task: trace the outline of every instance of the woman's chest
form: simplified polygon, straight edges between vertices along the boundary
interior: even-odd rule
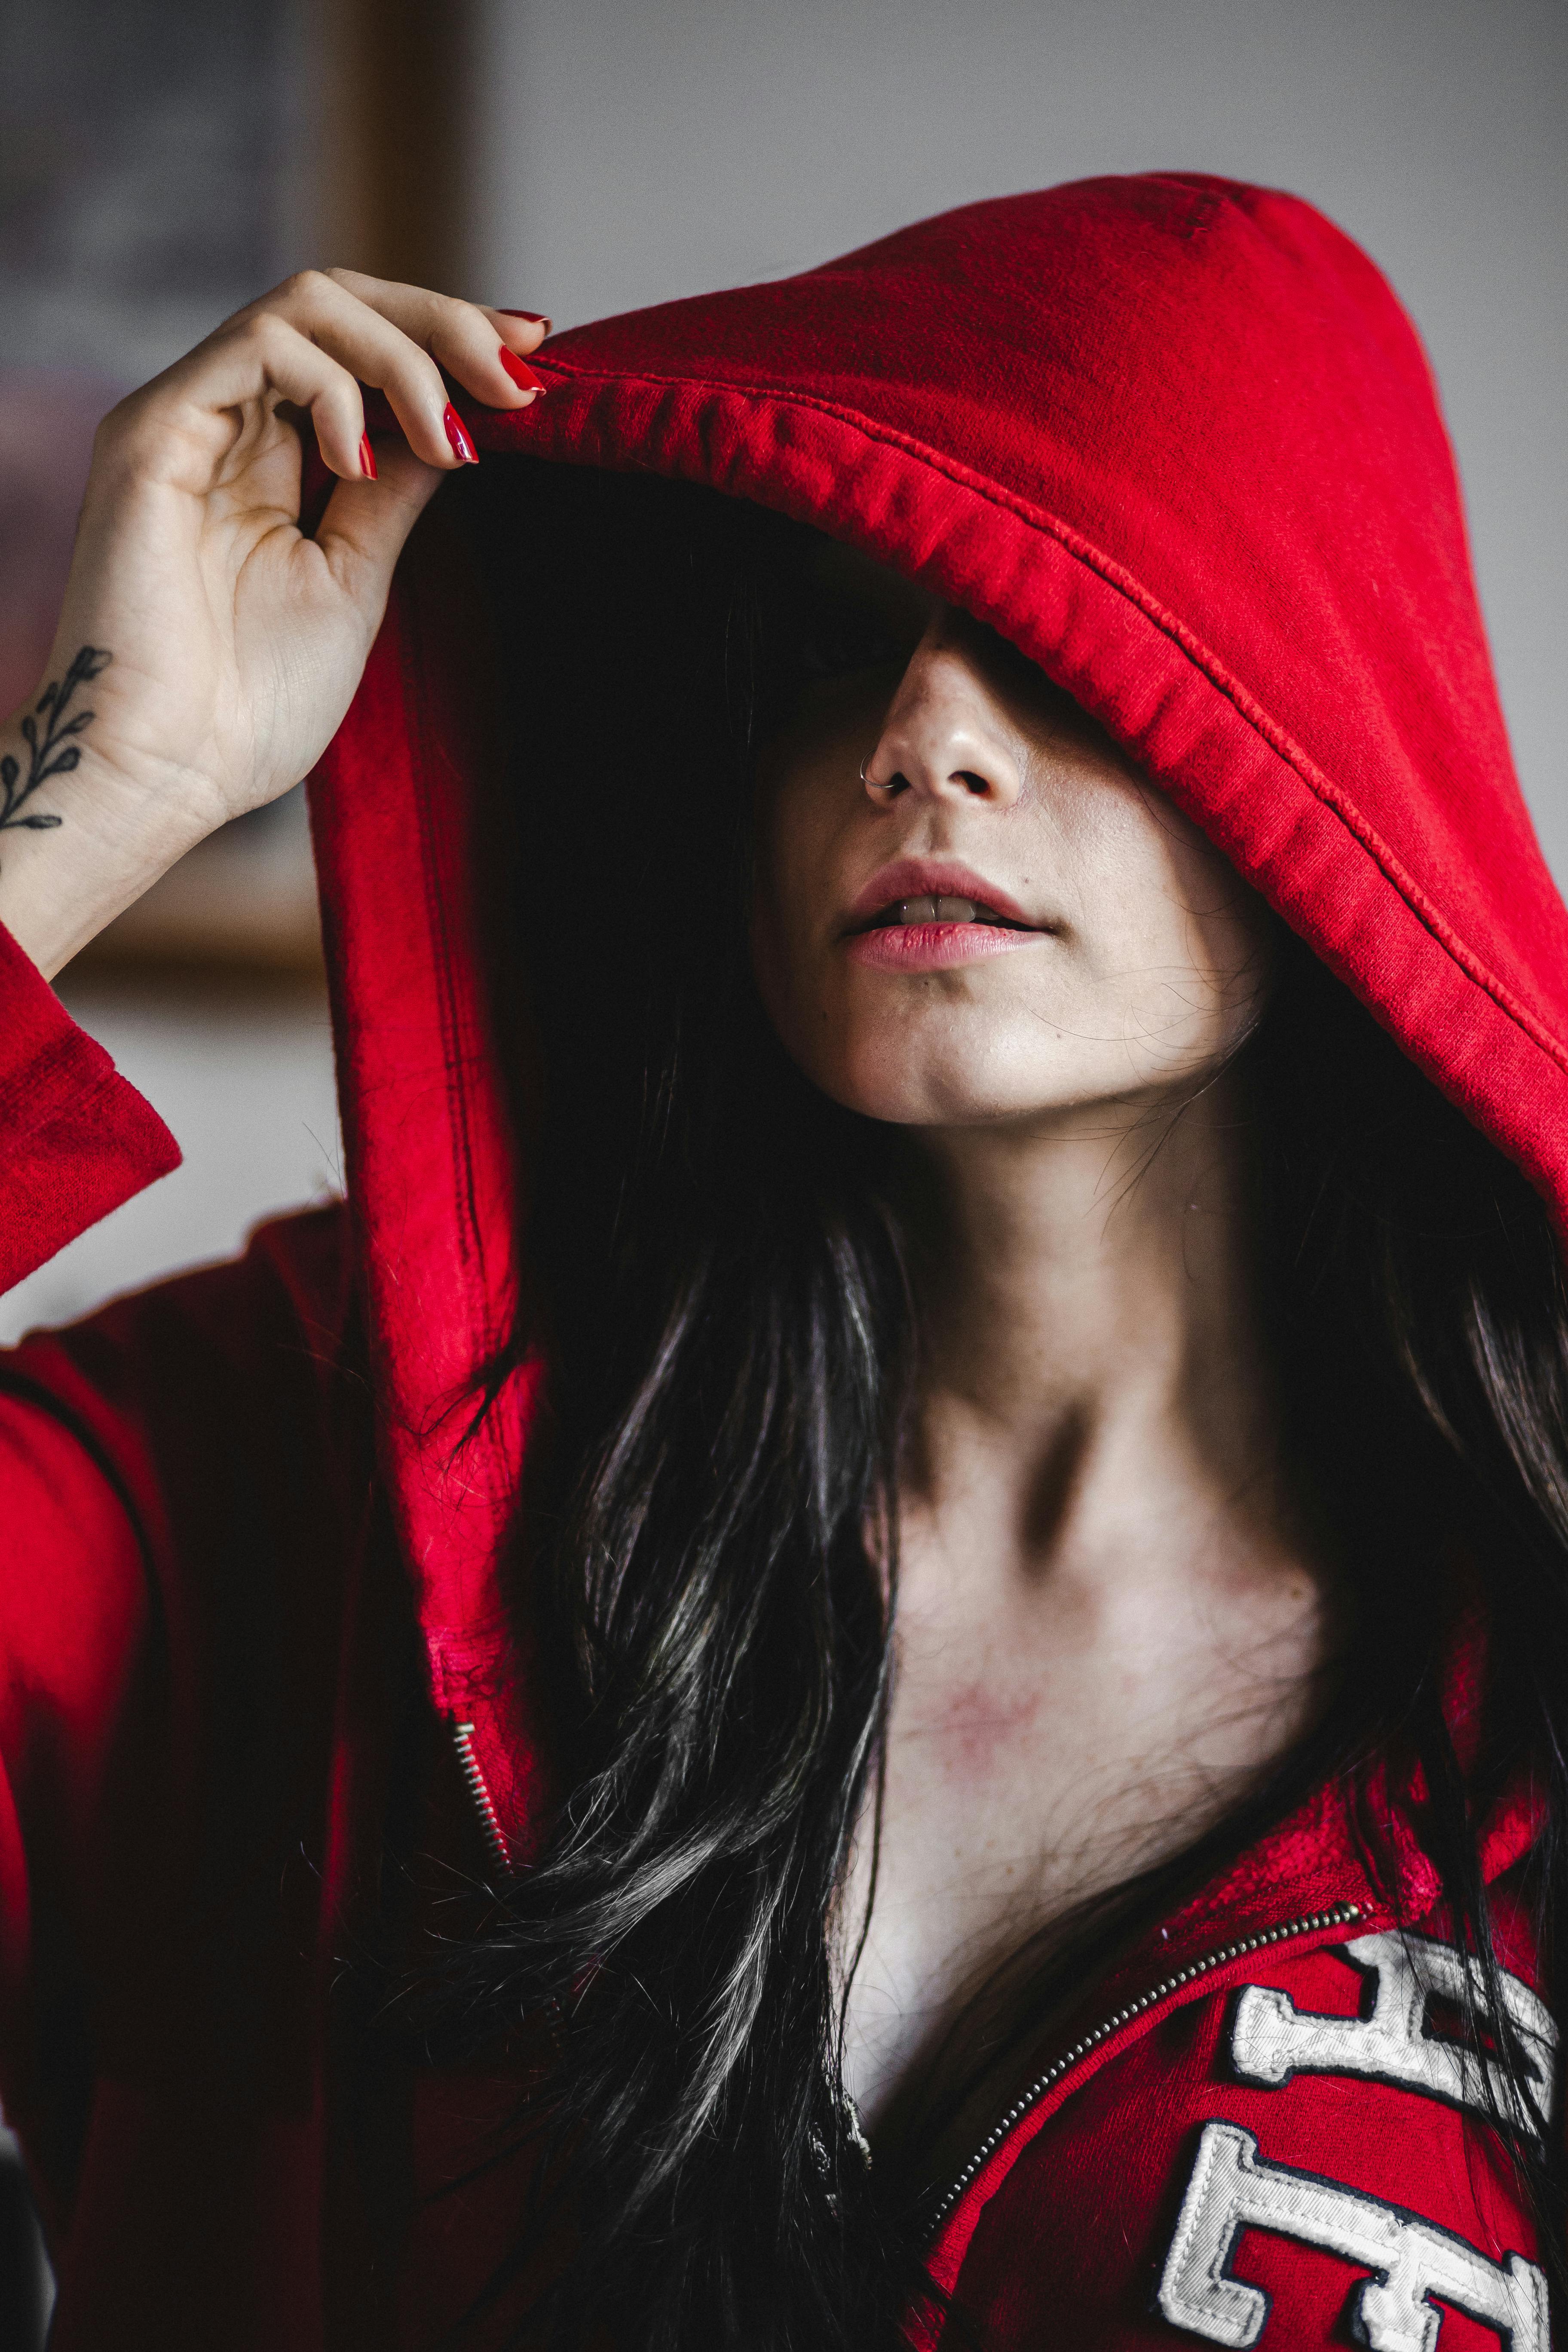
[[[917,1625],[904,1637],[880,1791],[868,1799],[842,1912],[845,1953],[865,1937],[847,1995],[846,2081],[871,2132],[936,2068],[960,2065],[965,2047],[1017,2029],[1016,2001],[1058,1927],[1088,1902],[1184,1849],[1240,1798],[1301,1722],[1293,1684],[1226,1668],[1213,1648],[1173,1633],[1163,1658],[1150,1643],[1080,1638],[1050,1624]]]

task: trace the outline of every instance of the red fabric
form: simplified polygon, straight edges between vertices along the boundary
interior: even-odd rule
[[[491,1577],[526,1434],[531,1383],[526,1370],[510,1379],[479,1428],[472,1428],[475,1387],[509,1336],[515,1298],[511,1167],[472,940],[475,924],[469,793],[486,746],[474,715],[487,700],[464,673],[485,637],[482,617],[447,562],[426,560],[374,646],[353,716],[331,753],[331,789],[313,796],[314,839],[327,928],[347,1166],[372,1318],[384,1454],[405,1555],[417,1586],[436,1702],[455,1719],[473,1721],[487,1780],[519,1842],[538,1769],[531,1741],[505,1697],[506,1621]]]
[[[547,1758],[533,1670],[509,1647],[495,1570],[533,1402],[531,1374],[513,1373],[484,1433],[465,1444],[465,1402],[510,1325],[514,1163],[477,971],[494,648],[457,551],[422,529],[354,706],[313,789],[353,1205],[266,1230],[239,1265],[188,1276],[21,1349],[0,1375],[0,2090],[25,2138],[61,2264],[58,2352],[430,2346],[485,2277],[506,2236],[509,2194],[499,2176],[424,2202],[481,2145],[507,2086],[408,2075],[345,2022],[336,1959],[374,1910],[388,1811],[413,1801],[444,1867],[482,1869],[486,1846],[441,1719],[472,1726],[472,1761],[514,1856],[539,1833]],[[1164,174],[970,206],[799,278],[605,322],[547,344],[533,410],[469,418],[480,449],[686,477],[811,520],[920,575],[999,626],[1102,718],[1568,1219],[1568,930],[1511,778],[1468,572],[1453,467],[1418,343],[1366,257],[1305,205],[1224,183]],[[1512,2188],[1478,2165],[1458,2109],[1399,2084],[1305,2074],[1262,2090],[1226,2073],[1240,1985],[1283,1987],[1301,2010],[1352,2011],[1347,1938],[1431,1910],[1436,1882],[1405,1792],[1387,1805],[1394,1885],[1373,1883],[1336,1792],[1326,1791],[1131,1957],[1070,2033],[1088,2046],[999,2140],[944,2221],[932,2257],[990,2351],[1062,2341],[1102,2352],[1176,2338],[1152,2302],[1202,2126],[1244,2127],[1265,2158],[1425,2216],[1492,2263],[1532,2249]],[[174,1160],[169,1139],[14,950],[0,950],[0,1121],[13,1173],[1,1250],[13,1278]],[[1251,2229],[1235,2273],[1271,2289],[1265,2352],[1326,2343],[1366,2266]],[[1524,1808],[1491,1825],[1488,1868],[1503,1871],[1531,1832]],[[1443,2351],[1499,2336],[1447,2308]]]
[[[1279,2090],[1255,2088],[1232,2080],[1227,2050],[1239,1986],[1278,1986],[1303,2011],[1355,2017],[1361,1981],[1335,1954],[1343,1929],[1286,1961],[1267,1955],[1238,1965],[1199,2000],[1172,2001],[1099,2065],[1077,2070],[1068,2096],[1047,2098],[1008,2147],[1011,2158],[950,2234],[964,2242],[958,2290],[964,2311],[981,2323],[985,2352],[1037,2352],[1047,2345],[1168,2348],[1194,2336],[1174,2329],[1152,2304],[1198,2130],[1215,2119],[1238,2123],[1254,2134],[1268,2159],[1423,2213],[1498,2263],[1508,2251],[1534,2251],[1507,2177],[1478,2153],[1455,2114],[1403,2088],[1351,2078],[1303,2078]],[[1268,2287],[1275,2300],[1262,2347],[1320,2347],[1341,2342],[1347,2301],[1366,2270],[1327,2249],[1252,2231],[1234,2261],[1236,2275]],[[1441,2349],[1498,2345],[1497,2333],[1447,2315]],[[938,2272],[959,2273],[952,2251]]]
[[[480,446],[697,478],[814,521],[920,576],[1000,628],[1103,720],[1391,1028],[1410,1053],[1529,1173],[1568,1218],[1568,919],[1542,857],[1511,769],[1470,572],[1455,468],[1422,348],[1385,282],[1351,240],[1300,199],[1193,174],[1093,182],[959,209],[799,278],[672,305],[556,338],[537,362],[550,395],[525,412],[472,419]]]
[[[5,931],[0,929],[0,986],[6,1010],[7,1052],[0,1077],[0,1132],[5,1139],[6,1214],[0,1229],[0,1291],[7,1290],[75,1236],[180,1162],[179,1148],[161,1119],[116,1070],[105,1051],[76,1027],[37,968]]]

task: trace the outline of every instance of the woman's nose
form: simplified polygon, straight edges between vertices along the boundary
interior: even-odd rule
[[[910,660],[889,709],[877,745],[861,770],[861,779],[871,802],[883,806],[908,791],[941,801],[1012,805],[1020,797],[1024,780],[1006,718],[954,628],[934,621]]]

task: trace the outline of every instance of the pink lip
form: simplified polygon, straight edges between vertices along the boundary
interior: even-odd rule
[[[849,910],[846,930],[858,932],[893,902],[922,895],[963,897],[977,900],[1013,921],[1035,927],[1033,919],[1005,891],[958,861],[907,858],[895,859],[877,870],[856,898]],[[980,926],[927,926],[911,928],[984,928]]]
[[[931,971],[1033,946],[1050,934],[1043,931],[1007,929],[976,921],[968,923],[927,923],[866,929],[849,934],[842,944],[850,961],[875,969],[910,972]]]
[[[1009,894],[960,862],[901,857],[878,869],[855,899],[841,942],[851,961],[874,969],[913,973],[937,971],[1031,946],[1053,932],[1051,925],[1037,925]],[[1027,929],[1017,929],[984,922],[929,922],[873,927],[876,918],[893,902],[921,896],[966,898]]]

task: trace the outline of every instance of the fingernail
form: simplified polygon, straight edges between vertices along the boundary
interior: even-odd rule
[[[547,332],[552,329],[552,321],[548,316],[517,309],[503,308],[500,310],[499,314],[521,319],[529,323],[543,326]]]
[[[367,433],[362,435],[359,449],[359,457],[362,473],[364,478],[374,481],[379,478],[371,444]]]
[[[514,383],[522,390],[543,393],[545,387],[542,382],[527,363],[503,344],[499,352],[500,365]]]
[[[479,463],[478,454],[465,426],[449,402],[444,409],[443,422],[448,441],[455,456],[461,463]]]

